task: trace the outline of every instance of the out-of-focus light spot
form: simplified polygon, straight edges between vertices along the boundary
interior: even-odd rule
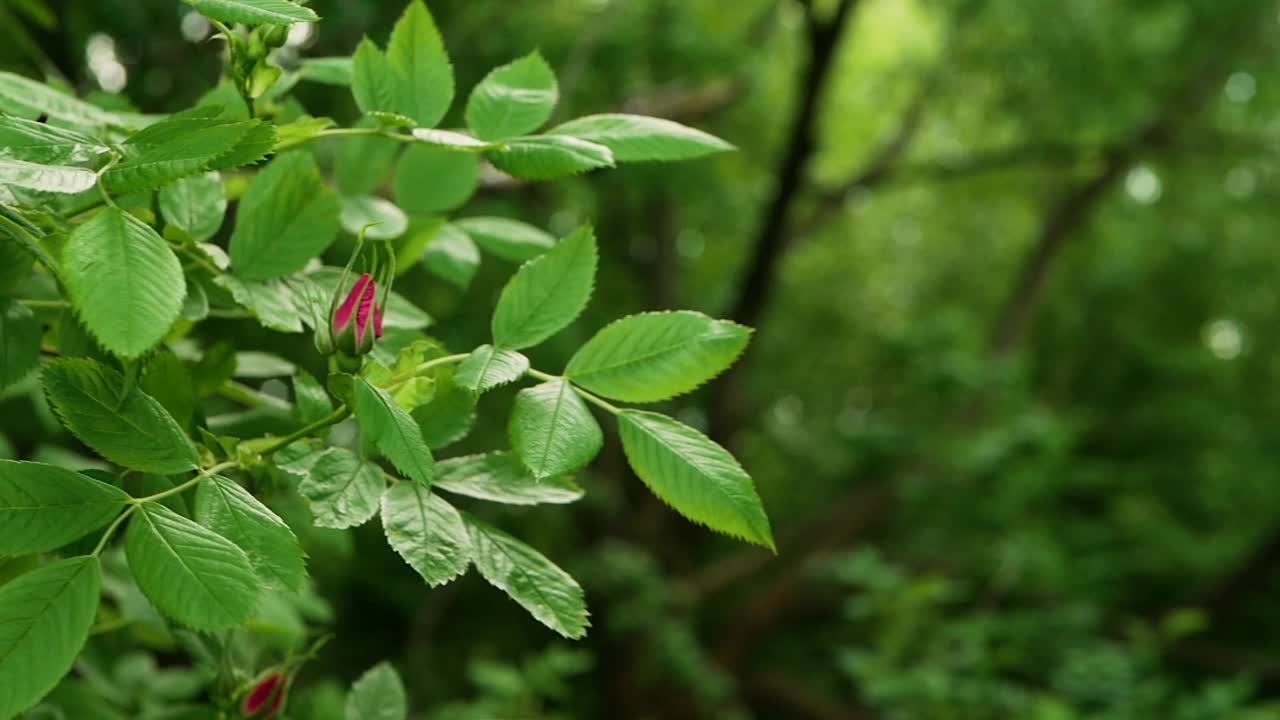
[[[1152,204],[1160,198],[1162,191],[1160,179],[1150,168],[1144,165],[1140,165],[1130,170],[1125,181],[1125,189],[1132,199],[1141,204]]]
[[[288,31],[285,46],[294,48],[306,46],[312,39],[314,34],[314,23],[300,22],[291,25]]]
[[[206,39],[210,34],[212,27],[208,20],[194,10],[185,14],[182,19],[180,29],[181,33],[186,40],[193,43],[199,43]]]
[[[804,416],[804,403],[799,397],[792,395],[782,397],[776,401],[772,409],[772,415],[775,422],[781,427],[788,428],[800,425]]]
[[[1224,86],[1224,93],[1230,101],[1241,104],[1249,102],[1256,95],[1256,80],[1252,74],[1245,72],[1235,72],[1229,76]]]
[[[1224,190],[1231,196],[1238,199],[1247,197],[1253,194],[1256,188],[1256,178],[1252,170],[1242,167],[1236,167],[1229,171],[1224,180]]]
[[[110,36],[100,33],[94,33],[88,39],[86,45],[86,57],[89,68],[101,88],[107,92],[116,93],[121,92],[127,83],[127,71],[117,57],[114,40]]]
[[[1202,333],[1204,342],[1210,351],[1217,357],[1224,360],[1230,360],[1240,355],[1243,345],[1243,337],[1240,327],[1235,321],[1219,317],[1206,325]]]
[[[677,251],[684,258],[693,260],[702,256],[705,249],[705,237],[701,232],[691,229],[687,229],[680,232],[676,240]]]

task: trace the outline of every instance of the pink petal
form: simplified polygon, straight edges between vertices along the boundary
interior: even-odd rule
[[[361,296],[366,285],[372,283],[372,279],[369,273],[362,273],[345,299],[334,315],[332,321],[332,330],[336,336],[350,321],[352,311],[355,307],[357,301]]]
[[[359,303],[356,312],[355,329],[356,347],[362,346],[365,332],[369,325],[369,317],[376,292],[375,284],[371,279],[365,286],[359,299]]]
[[[375,305],[373,309],[373,321],[375,333],[375,338],[379,338],[383,336],[382,317],[381,310]]]
[[[278,673],[272,673],[253,687],[242,703],[242,715],[251,716],[259,712],[271,698],[274,690],[276,690],[282,679],[282,675]]]

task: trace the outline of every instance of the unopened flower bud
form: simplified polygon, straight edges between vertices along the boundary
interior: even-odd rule
[[[349,356],[357,356],[365,354],[371,350],[376,339],[382,336],[381,309],[376,302],[377,295],[376,282],[368,272],[361,274],[346,297],[333,313],[331,325],[331,330],[336,349]]]

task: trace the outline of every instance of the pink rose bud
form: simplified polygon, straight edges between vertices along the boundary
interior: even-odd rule
[[[256,683],[242,701],[241,711],[244,718],[253,717],[264,710],[263,718],[270,718],[278,709],[283,699],[286,680],[280,672],[271,672]]]
[[[333,339],[337,349],[350,356],[363,355],[371,350],[375,340],[382,335],[381,311],[376,304],[376,283],[372,276],[367,272],[360,275],[349,293],[333,314],[331,327]]]

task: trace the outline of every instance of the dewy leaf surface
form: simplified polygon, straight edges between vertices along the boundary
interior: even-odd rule
[[[558,100],[558,88],[555,75],[540,54],[534,52],[509,64],[494,69],[473,89],[466,106],[466,122],[479,138],[487,140],[498,140],[534,132],[548,120]]]
[[[341,448],[330,448],[317,458],[311,466],[308,475],[299,483],[298,492],[308,501],[316,526],[339,529],[357,526],[369,520],[378,512],[379,504],[386,482],[383,472],[377,465],[363,460],[348,450]]]
[[[583,496],[583,490],[564,476],[537,480],[510,452],[498,451],[452,458],[438,462],[433,487],[456,494],[483,500],[516,505],[561,504],[574,502]]]
[[[58,359],[44,366],[42,377],[45,392],[60,419],[76,437],[110,461],[131,469],[163,474],[181,473],[196,468],[198,459],[195,449],[181,428],[160,403],[135,386],[122,396],[125,381],[117,372],[92,360],[80,358]]]
[[[591,228],[584,226],[562,240],[551,250],[541,256],[522,265],[503,289],[492,319],[492,331],[495,345],[502,348],[519,349],[535,345],[560,331],[574,320],[586,306],[593,289],[597,263],[596,242]]]
[[[566,366],[565,375],[578,385],[605,397],[631,402],[657,402],[688,392],[721,373],[733,363],[746,347],[751,332],[748,328],[728,321],[716,320],[696,312],[680,311],[633,315],[617,321],[605,327],[578,350]]]
[[[539,480],[573,472],[582,468],[598,454],[603,444],[603,436],[599,426],[589,409],[567,381],[558,379],[523,390],[517,395],[510,418],[509,433],[512,447],[524,465]]]
[[[571,576],[534,549],[502,531],[467,516],[466,520],[473,548],[475,565],[482,576],[491,584],[506,593],[540,622],[565,637],[576,639],[584,636],[589,625],[583,590]]]
[[[387,490],[382,499],[382,521],[387,541],[430,586],[437,586],[448,582],[465,572],[470,560],[470,541],[466,528],[458,511],[423,485],[411,482],[400,482]]]
[[[140,589],[157,609],[178,622],[199,630],[211,631],[240,625],[250,617],[257,600],[258,584],[245,553],[231,541],[157,503],[149,502],[140,505],[130,520],[125,540],[125,549],[130,568]]]
[[[434,462],[430,451],[415,421],[383,390],[375,387],[363,378],[357,378],[354,385],[355,403],[355,413],[362,432],[374,442],[380,452],[388,458],[396,468],[418,482],[429,485],[432,479]]]
[[[120,489],[71,470],[41,463],[0,460],[0,548],[0,557],[47,552],[63,546],[105,525],[122,510],[130,497]]]
[[[273,586],[294,591],[300,590],[305,579],[305,562],[302,550],[295,535],[284,521],[241,486],[228,478],[214,475],[201,479],[196,496],[196,518],[198,522],[233,542],[244,551],[258,576]]]
[[[667,416],[651,412],[624,409],[619,416],[619,430],[625,453],[633,470],[657,496],[687,518],[720,532],[773,549],[774,543],[768,519],[750,477],[729,452],[699,432]]]
[[[502,350],[486,344],[477,348],[456,367],[454,381],[464,388],[476,393],[482,393],[499,386],[513,382],[523,376],[530,366],[529,359],[519,352],[508,350]]]
[[[324,184],[312,156],[304,151],[292,151],[278,156],[256,175],[240,203],[229,247],[232,265],[243,280],[267,280],[301,270],[309,260],[323,252],[336,237],[339,226],[339,206],[337,198]]]
[[[390,663],[382,662],[371,668],[354,682],[346,698],[344,720],[405,720],[407,713],[407,697],[401,678]]]
[[[62,250],[62,263],[68,292],[77,313],[88,329],[108,350],[125,357],[136,357],[155,346],[164,336],[179,315],[186,288],[181,266],[166,242],[150,227],[137,218],[114,207],[108,207],[74,230]]]
[[[182,0],[205,16],[228,23],[263,24],[287,25],[296,22],[313,22],[321,19],[311,9],[286,0]]]
[[[76,557],[53,562],[23,575],[0,587],[0,718],[9,718],[35,704],[51,690],[72,667],[86,640],[96,614],[99,600],[100,569],[97,557]]]
[[[602,114],[577,118],[548,131],[552,135],[570,136],[608,147],[617,162],[686,160],[732,150],[734,146],[712,135],[668,120],[645,116],[621,114]]]

